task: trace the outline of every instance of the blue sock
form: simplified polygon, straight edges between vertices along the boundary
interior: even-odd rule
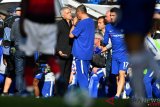
[[[152,98],[153,97],[152,94],[152,87],[151,82],[153,78],[149,76],[151,73],[152,72],[147,72],[147,73],[144,77],[144,83],[147,96],[147,98]]]

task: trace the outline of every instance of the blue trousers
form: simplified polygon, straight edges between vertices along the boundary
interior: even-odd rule
[[[83,60],[75,59],[76,66],[77,76],[77,82],[81,89],[89,90],[88,89],[89,79],[88,74],[90,66],[90,61],[86,60]]]
[[[25,60],[25,56],[24,52],[20,51],[21,50],[16,50],[15,55],[15,67],[16,81],[16,87],[19,93],[21,94],[25,91],[26,87],[24,77],[24,72]]]

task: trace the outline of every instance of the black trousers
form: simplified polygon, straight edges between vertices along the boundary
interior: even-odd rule
[[[60,58],[58,58],[61,71],[61,75],[59,79],[56,81],[55,88],[55,94],[58,96],[64,96],[64,95],[67,91],[69,83],[70,76],[72,63],[73,57],[72,56],[68,58],[64,58],[57,56]]]
[[[61,74],[64,79],[66,83],[66,88],[67,88],[69,81],[71,71],[71,67],[73,58],[71,57],[66,59],[64,58],[59,58],[59,62],[61,70]]]

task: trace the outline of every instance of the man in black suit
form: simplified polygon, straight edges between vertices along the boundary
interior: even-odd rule
[[[57,49],[57,53],[59,58],[59,62],[61,69],[61,73],[63,74],[61,74],[66,83],[65,88],[65,92],[67,89],[67,88],[69,81],[70,74],[71,70],[72,58],[71,52],[72,48],[73,40],[69,38],[69,33],[72,26],[71,19],[72,19],[71,10],[69,7],[63,7],[61,10],[62,21],[61,19],[58,23],[58,30],[59,30],[58,34]]]

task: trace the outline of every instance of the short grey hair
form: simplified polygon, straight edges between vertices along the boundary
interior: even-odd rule
[[[98,39],[103,40],[104,39],[102,34],[98,32],[95,33],[95,38],[100,38]]]
[[[71,8],[67,7],[62,7],[60,11],[61,16],[63,17],[64,10],[69,9]]]

